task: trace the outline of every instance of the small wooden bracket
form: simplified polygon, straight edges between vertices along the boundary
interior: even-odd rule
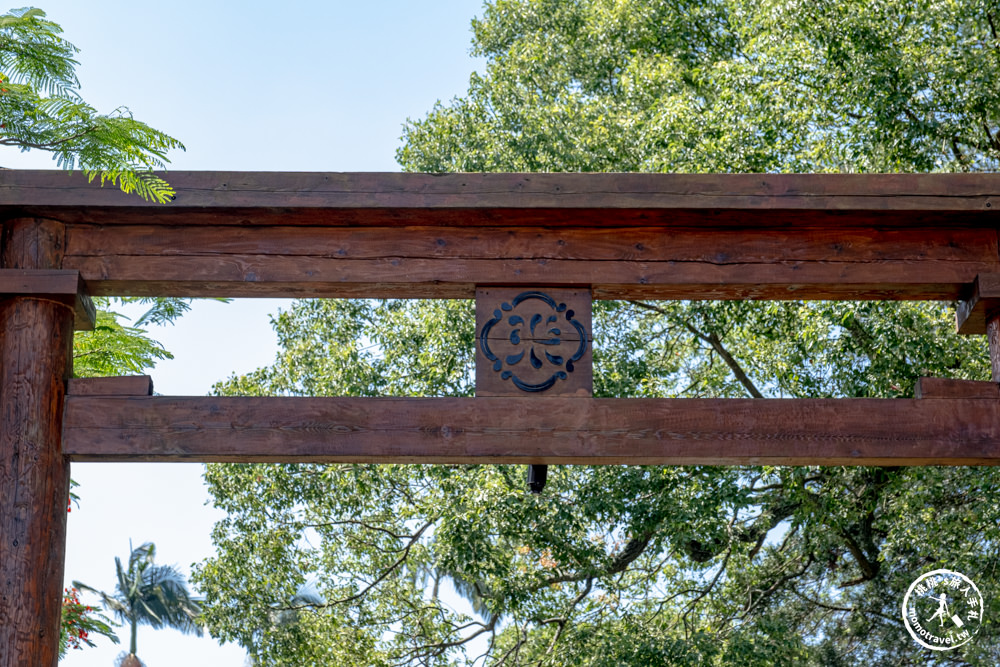
[[[64,303],[74,308],[75,314],[74,329],[79,330],[93,330],[96,324],[96,309],[86,289],[86,285],[78,271],[74,270],[36,269],[0,269],[0,299],[19,297],[29,297],[42,298]]]
[[[956,315],[957,330],[960,335],[987,334],[987,319],[993,315],[1000,315],[1000,274],[979,274],[973,284],[971,295],[959,303]]]
[[[106,397],[125,396],[153,396],[153,385],[151,376],[142,375],[141,376],[103,377],[73,378],[68,381],[67,394],[75,396],[102,396]]]
[[[1000,384],[988,381],[977,381],[947,378],[919,377],[915,389],[915,399],[1000,399]]]

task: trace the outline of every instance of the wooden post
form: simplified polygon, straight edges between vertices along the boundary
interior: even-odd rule
[[[53,667],[57,664],[64,566],[67,507],[69,488],[69,465],[60,448],[66,381],[71,371],[70,359],[74,313],[72,305],[37,296],[12,296],[0,301],[0,667],[34,665]],[[4,222],[1,263],[4,268],[28,269],[60,269],[64,243],[63,224],[49,220],[17,219]]]
[[[477,351],[476,356],[476,396],[518,396],[533,395],[571,397],[591,397],[593,392],[592,351],[592,295],[590,289],[542,288],[538,289],[477,287],[476,294]],[[541,493],[547,481],[547,465],[540,463],[529,464],[526,482],[531,493]]]

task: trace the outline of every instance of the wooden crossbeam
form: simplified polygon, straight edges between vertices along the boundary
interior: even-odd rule
[[[860,229],[813,228],[801,229],[586,228],[496,227],[325,228],[268,227],[234,228],[223,225],[199,227],[104,226],[70,225],[64,267],[80,270],[95,294],[112,295],[434,298],[473,298],[476,284],[519,285],[592,285],[595,299],[753,298],[758,299],[958,299],[980,273],[1000,272],[996,230],[990,228]]]
[[[482,174],[356,174],[172,172],[166,176],[179,192],[169,205],[152,205],[60,172],[0,171],[0,216],[50,216],[66,223],[64,269],[79,270],[94,295],[473,298],[475,285],[590,286],[596,299],[966,299],[978,274],[1000,273],[1000,174],[869,175]]]
[[[859,399],[680,399],[470,398],[110,397],[68,396],[64,422],[63,453],[76,461],[156,461],[609,464],[936,465],[1000,465],[1000,403],[994,398]]]
[[[941,378],[922,377],[918,379],[915,389],[916,398],[941,399],[985,399],[1000,400],[1000,385],[994,382],[986,381],[975,381]]]
[[[1000,315],[1000,273],[980,274],[974,282],[970,293],[958,306],[956,314],[957,329],[960,334],[987,334],[987,320]]]

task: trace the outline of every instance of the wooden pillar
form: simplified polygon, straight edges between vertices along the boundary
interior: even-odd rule
[[[67,507],[69,488],[69,465],[61,450],[61,434],[66,381],[72,369],[70,360],[74,314],[72,305],[37,296],[8,296],[0,302],[0,667],[53,666],[57,664],[64,566]],[[1,265],[10,269],[60,269],[65,238],[63,224],[50,220],[18,219],[4,222]]]

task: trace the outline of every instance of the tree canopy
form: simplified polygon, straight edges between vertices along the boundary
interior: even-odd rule
[[[251,465],[218,464],[205,473],[215,503],[229,514],[215,529],[216,554],[193,575],[206,597],[205,620],[213,636],[243,644],[259,664],[482,665],[731,665],[996,664],[1000,661],[999,604],[991,599],[976,640],[955,651],[932,653],[911,642],[898,611],[908,585],[921,573],[944,566],[963,572],[988,591],[999,588],[1000,476],[988,468],[757,467],[557,467],[541,496],[526,492],[523,469],[505,466]],[[1000,9],[983,2],[790,1],[494,0],[473,24],[474,52],[486,57],[486,70],[471,77],[469,92],[407,123],[398,157],[404,169],[430,171],[907,171],[996,169],[998,160]],[[984,379],[989,376],[985,341],[953,334],[953,309],[948,304],[753,302],[598,302],[594,304],[595,396],[909,397],[919,375]],[[471,395],[474,330],[471,303],[460,301],[300,301],[275,319],[281,351],[274,365],[217,385],[218,393],[261,395]],[[452,589],[468,603],[452,606]]]
[[[100,113],[80,97],[74,56],[78,49],[63,37],[61,26],[47,19],[42,9],[22,8],[0,15],[0,146],[51,152],[60,167],[71,169],[79,168],[92,180],[96,177],[120,186],[122,190],[162,203],[170,200],[175,193],[169,184],[152,171],[166,167],[168,150],[184,148],[178,140],[135,119],[126,106],[105,114]]]

